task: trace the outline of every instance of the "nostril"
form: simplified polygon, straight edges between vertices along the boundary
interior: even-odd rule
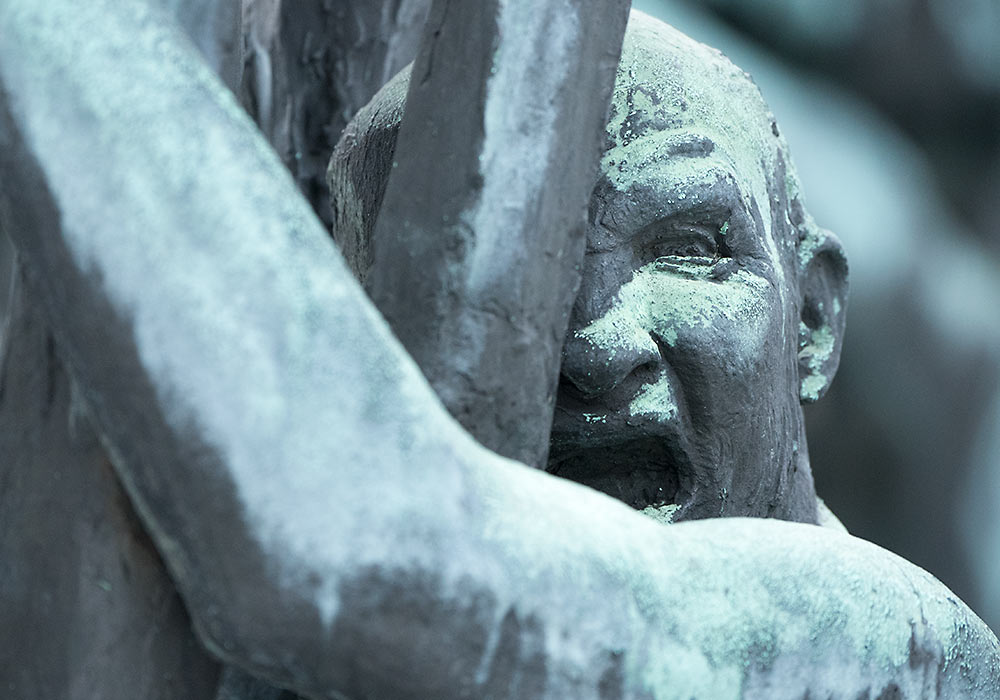
[[[659,358],[655,359],[652,359],[636,367],[630,374],[639,374],[644,375],[658,373],[661,363]]]
[[[644,336],[649,339],[645,342],[632,342],[617,344],[598,343],[586,338],[573,337],[568,340],[564,349],[561,375],[572,388],[570,393],[582,399],[592,399],[612,391],[629,376],[638,371],[645,372],[658,369],[661,358],[659,346],[650,336]],[[641,339],[643,334],[635,334],[632,338]]]
[[[558,387],[558,392],[560,396],[579,401],[588,400],[594,397],[590,394],[585,389],[580,387],[564,373],[560,375]]]

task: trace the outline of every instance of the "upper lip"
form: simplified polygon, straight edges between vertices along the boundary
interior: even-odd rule
[[[631,402],[639,395],[644,387],[661,379],[661,367],[645,366],[637,369],[610,390],[597,395],[590,395],[580,390],[565,376],[560,377],[553,421],[553,446],[560,449],[571,444],[582,448],[602,446],[620,442],[627,443],[637,435],[659,434],[664,436],[676,432],[676,427],[665,425],[648,419],[641,414],[631,415],[629,408]]]

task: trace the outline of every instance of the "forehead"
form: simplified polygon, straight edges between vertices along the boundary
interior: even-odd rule
[[[700,178],[707,166],[729,170],[746,195],[765,205],[768,201],[768,171],[773,172],[779,143],[771,115],[752,80],[716,50],[695,41],[648,15],[633,11],[625,37],[607,129],[607,148],[602,159],[602,171],[618,190],[625,191],[652,170],[671,160],[674,179]]]

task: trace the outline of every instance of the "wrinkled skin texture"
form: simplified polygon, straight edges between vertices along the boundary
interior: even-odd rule
[[[581,286],[566,339],[548,470],[591,486],[666,521],[725,516],[755,516],[817,523],[816,499],[806,449],[800,402],[818,399],[835,372],[846,305],[846,265],[838,242],[805,214],[786,146],[755,85],[723,56],[653,19],[634,11],[625,38],[598,182],[591,200]],[[376,211],[388,169],[373,177],[372,162],[389,163],[402,108],[402,73],[360,113],[335,151],[329,175],[337,222],[333,231],[358,276],[365,278],[371,226],[361,212]],[[369,165],[362,179],[356,161]]]

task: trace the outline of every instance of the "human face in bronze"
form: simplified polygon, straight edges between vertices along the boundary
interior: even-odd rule
[[[581,288],[571,316],[553,429],[549,471],[603,491],[637,508],[650,508],[668,520],[739,515],[787,517],[813,495],[811,477],[804,484],[796,471],[805,468],[798,366],[800,304],[796,272],[797,239],[788,215],[790,176],[785,170],[784,146],[755,86],[722,56],[653,20],[641,20],[626,39],[599,182],[591,202]]]

